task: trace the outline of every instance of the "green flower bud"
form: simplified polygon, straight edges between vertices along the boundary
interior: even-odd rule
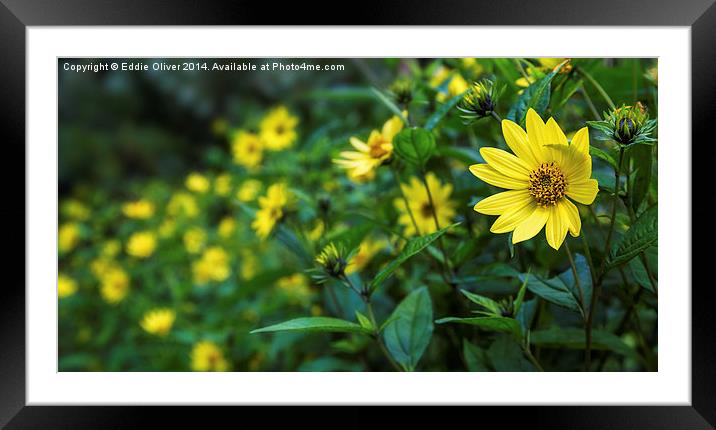
[[[648,119],[648,115],[645,108],[641,103],[637,102],[636,106],[624,106],[615,109],[611,112],[610,117],[613,129],[613,136],[616,141],[624,145],[628,145],[632,143],[641,132]]]
[[[327,275],[336,278],[338,278],[344,275],[347,264],[347,259],[344,254],[344,252],[331,242],[326,246],[316,258],[316,262],[321,265]]]
[[[404,106],[412,101],[413,93],[413,88],[414,86],[412,81],[406,78],[398,78],[390,85],[389,91],[397,103]]]
[[[496,105],[496,101],[497,95],[492,81],[485,79],[481,81],[473,84],[460,102],[457,107],[463,114],[461,117],[469,122],[478,119],[486,117],[490,115],[494,112]]]

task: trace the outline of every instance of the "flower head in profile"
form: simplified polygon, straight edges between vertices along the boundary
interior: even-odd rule
[[[175,312],[173,310],[166,308],[157,308],[146,312],[140,322],[140,326],[148,333],[162,337],[167,335],[171,329],[175,320],[176,316]]]
[[[436,217],[440,228],[448,226],[456,213],[454,204],[450,199],[453,188],[450,184],[442,184],[433,172],[428,172],[425,178],[430,191],[429,195],[424,183],[416,177],[412,177],[409,184],[400,184],[406,199],[396,198],[393,203],[399,213],[398,223],[404,226],[406,236],[412,236],[429,234],[438,230],[435,221]],[[409,203],[406,207],[405,199]]]
[[[255,218],[251,225],[261,239],[266,239],[279,221],[284,215],[284,210],[292,201],[292,196],[286,185],[282,183],[272,184],[268,189],[265,196],[259,197],[259,205],[260,209],[256,212]]]
[[[292,115],[285,106],[278,106],[266,114],[259,124],[260,133],[259,134],[261,141],[266,149],[272,151],[282,150],[291,147],[297,138],[297,133],[295,129],[298,124],[298,118]]]
[[[239,130],[233,134],[231,142],[231,147],[234,163],[245,167],[249,169],[253,169],[259,166],[262,162],[264,149],[262,141],[258,135],[244,130]]]
[[[530,109],[526,117],[526,131],[510,120],[502,120],[502,128],[505,141],[514,154],[495,148],[483,148],[479,151],[487,163],[470,166],[470,172],[488,184],[508,190],[483,199],[475,205],[474,210],[480,213],[499,216],[490,229],[493,233],[512,233],[512,242],[517,243],[534,237],[546,226],[546,238],[551,247],[559,249],[568,232],[575,237],[580,234],[581,224],[578,209],[571,200],[588,205],[593,202],[598,191],[598,185],[596,179],[591,179],[592,162],[589,153],[589,139],[588,130],[585,126],[575,134],[569,143],[564,133],[552,117],[545,123],[534,110]]]
[[[463,97],[457,107],[462,113],[461,117],[465,120],[467,124],[475,120],[490,116],[495,109],[496,102],[499,95],[499,90],[494,86],[493,82],[487,79],[482,80],[474,83]]]
[[[356,151],[343,151],[339,154],[340,158],[334,160],[335,163],[347,171],[349,178],[355,181],[363,181],[372,179],[375,173],[375,169],[390,159],[393,152],[393,137],[403,129],[403,122],[398,116],[394,116],[385,122],[381,130],[373,130],[365,143],[356,137],[351,137],[349,141]]]
[[[186,177],[185,184],[187,189],[193,192],[202,194],[207,192],[210,188],[210,184],[209,179],[205,176],[199,173],[193,172]]]
[[[153,203],[147,200],[142,199],[140,200],[125,203],[122,207],[122,211],[126,217],[134,219],[147,219],[152,217],[155,211],[155,208]]]
[[[74,295],[78,289],[76,281],[70,277],[64,274],[58,274],[58,287],[57,285],[58,292],[58,296],[60,299]]]
[[[126,252],[131,256],[139,258],[147,258],[153,254],[156,248],[157,242],[156,234],[150,231],[141,231],[131,235],[126,245]]]
[[[128,295],[130,284],[130,279],[126,272],[116,265],[113,265],[101,274],[100,283],[100,293],[102,297],[107,303],[114,304],[121,302]]]
[[[347,255],[343,247],[332,242],[331,242],[326,245],[315,259],[323,272],[313,276],[317,282],[321,283],[325,282],[330,278],[339,278],[344,276],[346,267],[351,256]]]
[[[229,367],[228,363],[219,347],[214,342],[208,341],[200,341],[194,345],[191,354],[191,368],[193,371],[204,372],[210,371],[221,372],[227,371]]]

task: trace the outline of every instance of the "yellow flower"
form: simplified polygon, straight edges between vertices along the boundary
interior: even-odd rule
[[[199,209],[195,198],[191,194],[184,192],[176,192],[171,198],[167,205],[167,211],[169,215],[174,216],[184,215],[188,218],[192,218],[198,215]]]
[[[193,192],[200,193],[205,193],[209,190],[210,186],[209,180],[205,176],[195,172],[188,175],[186,179],[185,184],[188,189]]]
[[[122,210],[125,216],[129,218],[138,219],[147,219],[154,215],[155,209],[154,204],[147,200],[139,200],[125,203],[122,207]]]
[[[478,61],[476,58],[461,58],[462,67],[465,69],[471,74],[473,78],[478,76],[484,72],[484,68]]]
[[[237,199],[242,202],[248,202],[253,201],[257,197],[262,185],[260,181],[253,179],[246,179],[241,185],[238,190],[236,194]]]
[[[565,58],[537,58],[538,66],[529,66],[525,68],[526,78],[525,76],[518,78],[515,82],[520,88],[527,88],[545,74],[551,72],[556,67],[567,59]],[[567,73],[572,70],[572,65],[568,63],[561,68],[559,73]],[[522,91],[519,92],[521,95]]]
[[[221,219],[218,226],[218,232],[219,236],[226,239],[230,237],[234,232],[236,228],[236,222],[233,217],[228,216]]]
[[[281,150],[291,147],[297,137],[295,129],[298,123],[298,118],[291,115],[285,106],[278,106],[269,112],[261,121],[259,125],[260,131],[260,138],[266,149],[273,151]]]
[[[306,278],[307,277],[300,273],[296,273],[291,275],[283,277],[277,280],[277,286],[282,292],[288,296],[293,303],[306,305],[310,302],[310,298],[312,293]]]
[[[285,184],[273,184],[268,188],[266,196],[259,197],[259,205],[260,209],[256,212],[255,218],[251,225],[259,237],[263,239],[267,238],[279,220],[282,218],[284,209],[289,202],[290,194]]]
[[[143,231],[132,234],[129,239],[126,246],[126,250],[129,255],[139,258],[146,258],[152,255],[156,248],[157,243],[156,234],[150,231]]]
[[[107,257],[102,256],[94,259],[90,264],[90,269],[93,274],[96,278],[100,279],[113,268],[117,267],[117,263]]]
[[[165,218],[160,225],[158,229],[158,234],[159,232],[160,237],[165,238],[171,237],[174,233],[176,229],[176,221],[171,218]]]
[[[68,276],[63,274],[59,274],[58,279],[58,296],[60,299],[63,298],[68,297],[76,293],[77,289],[77,284],[75,280]]]
[[[195,261],[192,265],[192,269],[195,283],[201,285],[205,284],[211,281],[221,282],[225,280],[230,276],[231,270],[229,264],[229,257],[225,250],[219,247],[211,247],[206,249],[199,260]]]
[[[58,248],[61,253],[65,253],[70,251],[76,247],[80,240],[80,229],[79,224],[73,222],[71,223],[66,223],[60,226],[58,232]]]
[[[146,312],[140,322],[140,326],[147,332],[159,336],[166,336],[171,329],[176,317],[175,311],[165,308],[159,308]]]
[[[496,148],[482,148],[480,152],[487,163],[470,166],[470,171],[477,177],[491,185],[510,190],[485,198],[474,206],[475,211],[489,215],[500,215],[489,230],[494,233],[512,232],[512,242],[517,243],[534,237],[546,224],[546,235],[549,245],[558,250],[569,232],[574,238],[580,234],[581,224],[578,209],[567,197],[579,203],[588,205],[593,202],[598,191],[598,182],[591,178],[592,162],[589,153],[589,137],[587,127],[580,129],[570,143],[554,119],[550,118],[546,124],[534,110],[530,109],[526,117],[526,131],[512,121],[502,120],[502,128],[505,141],[515,155]]]
[[[356,137],[351,137],[349,141],[357,151],[343,151],[339,154],[341,158],[335,159],[332,161],[347,171],[349,178],[356,181],[369,180],[374,177],[374,170],[386,161],[392,156],[393,148],[392,142],[395,135],[403,129],[403,122],[398,116],[394,116],[383,124],[382,131],[374,130],[369,135],[367,142],[362,141]]]
[[[230,194],[231,190],[231,177],[228,173],[224,173],[219,175],[215,178],[214,187],[215,193],[220,196],[226,196]]]
[[[545,72],[550,72],[559,65],[566,60],[569,60],[566,58],[537,58],[541,68]],[[559,73],[567,73],[572,70],[572,66],[569,61],[561,68]]]
[[[113,258],[117,256],[121,250],[121,242],[116,239],[110,239],[105,242],[102,247],[101,252],[102,256],[108,258]]]
[[[71,219],[82,221],[84,221],[88,219],[90,215],[90,209],[80,201],[75,199],[70,199],[64,201],[61,206],[61,210],[62,214]]]
[[[400,214],[397,222],[405,227],[405,234],[409,236],[430,234],[438,230],[435,221],[436,217],[440,228],[448,226],[455,214],[454,204],[449,200],[452,192],[452,185],[448,184],[443,185],[431,171],[426,178],[433,204],[431,205],[430,199],[424,184],[417,177],[412,177],[409,185],[400,184],[408,203],[407,209],[403,198],[394,199],[394,204]],[[434,209],[436,216],[432,214]]]
[[[191,354],[191,370],[200,372],[213,371],[222,372],[227,371],[229,367],[227,362],[218,346],[214,343],[210,341],[201,341],[194,345]]]
[[[315,223],[315,227],[308,231],[307,238],[312,242],[317,242],[323,235],[325,231],[325,226],[323,220],[319,220]]]
[[[369,238],[362,241],[357,252],[355,254],[349,261],[345,271],[348,274],[361,271],[371,260],[376,254],[386,247],[388,241],[382,240],[373,240]]]
[[[257,260],[255,254],[247,249],[243,249],[241,255],[241,278],[245,280],[249,280],[255,276],[257,269]]]
[[[431,78],[430,82],[430,86],[439,90],[439,91],[436,97],[437,101],[444,102],[459,94],[461,94],[469,88],[468,82],[458,73],[454,73],[449,69],[441,65],[436,71]],[[447,80],[447,85],[444,90],[440,89],[444,85]]]
[[[234,163],[241,165],[250,169],[256,168],[261,162],[263,158],[263,144],[258,135],[242,130],[237,131],[232,138],[231,146]]]
[[[183,241],[186,251],[192,254],[195,254],[201,251],[206,243],[207,236],[205,231],[199,227],[192,227],[185,232],[183,236]]]
[[[100,291],[101,295],[105,301],[111,304],[115,304],[120,302],[125,298],[128,293],[130,285],[130,281],[129,277],[125,271],[118,267],[112,267],[103,274],[101,278],[101,286]]]

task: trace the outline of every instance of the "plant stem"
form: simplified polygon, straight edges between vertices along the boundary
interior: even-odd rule
[[[426,191],[432,215],[435,225],[436,231],[440,230],[440,226],[439,221],[437,215],[437,210],[435,206],[433,198],[424,171],[421,171],[420,175]],[[450,266],[449,260],[446,252],[442,235],[438,239],[438,243],[440,250],[443,255],[444,270],[446,276],[452,274],[452,270]],[[449,285],[453,285],[449,278],[446,281]]]
[[[589,243],[585,233],[583,231],[580,237],[582,237],[584,253],[589,267],[593,287],[596,283],[596,271],[593,262],[590,249]]]
[[[564,242],[566,254],[567,254],[568,258],[571,268],[580,297],[580,301],[583,307],[584,303],[583,291],[581,287],[581,283],[579,278],[574,259],[567,241],[566,239]]]
[[[524,347],[523,348],[524,353],[529,360],[540,372],[544,372],[543,368],[538,361],[531,352],[529,345],[528,345]]]
[[[373,335],[375,340],[378,344],[382,352],[387,359],[395,370],[399,372],[404,371],[400,366],[394,359],[384,344],[378,330],[378,326],[372,306],[370,299],[370,296],[366,295],[367,296],[362,296],[364,301],[369,318],[375,330]]]
[[[595,87],[602,97],[607,103],[610,109],[615,109],[615,105],[610,97],[603,88],[589,73],[584,70],[580,68],[578,71],[579,74],[589,81],[591,85]]]
[[[586,91],[582,85],[579,89],[580,95],[581,93],[590,110],[597,120],[601,119],[598,111],[592,101],[591,98]]]
[[[491,111],[491,117],[495,119],[498,123],[499,124],[503,123],[502,122],[502,118],[494,111]]]
[[[412,223],[418,235],[422,235],[419,229],[416,221],[413,214],[406,196],[403,191],[397,170],[394,164],[391,164],[390,169],[392,171],[394,179],[400,191],[401,196]]]

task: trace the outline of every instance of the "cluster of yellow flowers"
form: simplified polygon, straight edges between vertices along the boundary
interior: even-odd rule
[[[297,132],[298,118],[292,115],[285,106],[278,106],[268,112],[260,122],[258,134],[242,129],[234,131],[231,138],[231,146],[234,162],[249,169],[254,169],[261,165],[264,155],[264,151],[280,151],[291,147],[297,139]]]

